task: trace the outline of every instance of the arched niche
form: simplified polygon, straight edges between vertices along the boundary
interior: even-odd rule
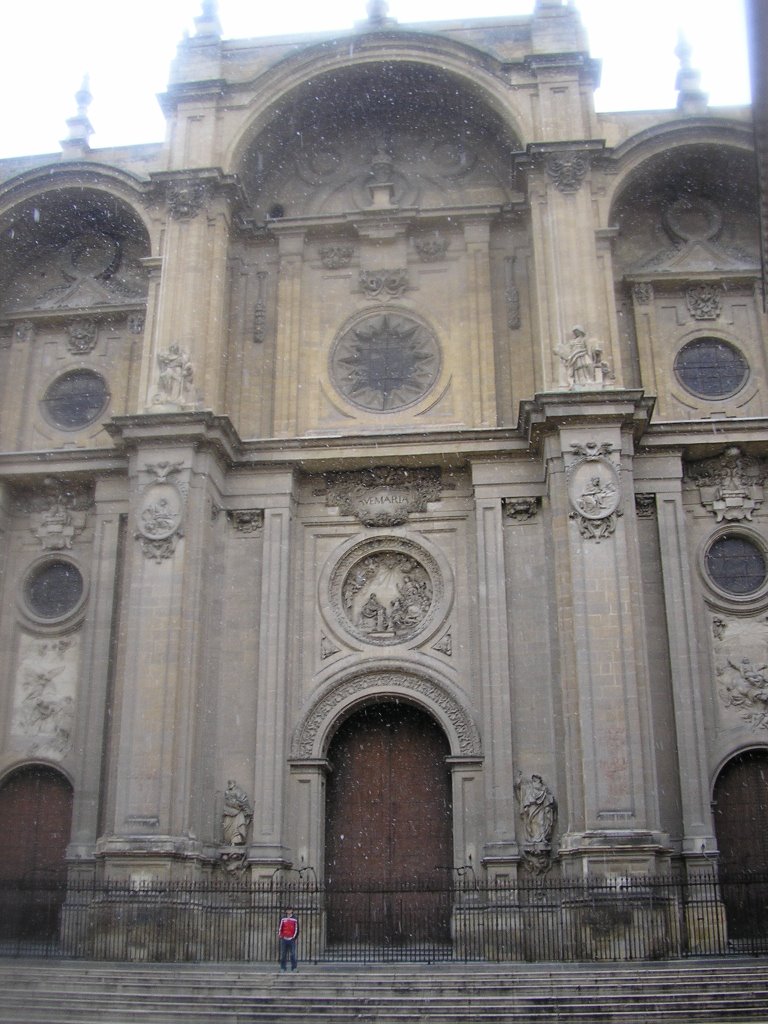
[[[5,317],[31,313],[35,318],[66,316],[75,311],[143,307],[146,301],[147,277],[140,261],[150,255],[149,235],[141,218],[125,199],[94,186],[75,184],[65,178],[55,187],[48,184],[19,198],[0,215],[0,311]]]
[[[514,162],[510,155],[521,147],[518,138],[481,92],[453,72],[430,63],[382,58],[322,71],[295,86],[273,104],[268,120],[241,150],[235,170],[243,184],[256,220],[341,214],[371,207],[370,183],[377,181],[391,183],[393,204],[402,208],[438,209],[446,206],[508,203],[513,188]]]
[[[612,203],[609,223],[618,228],[614,249],[614,265],[617,275],[646,271],[656,273],[709,269],[729,270],[757,266],[759,250],[759,239],[756,220],[758,200],[754,155],[746,149],[713,141],[694,142],[678,140],[672,135],[664,148],[658,147],[645,159],[635,164],[618,187]]]

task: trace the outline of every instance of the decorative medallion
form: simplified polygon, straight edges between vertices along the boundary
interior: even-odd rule
[[[183,514],[183,497],[177,485],[168,478],[182,471],[183,463],[162,463],[145,465],[145,471],[155,478],[145,489],[141,498],[137,519],[138,528],[135,535],[140,541],[145,556],[159,563],[173,556],[179,538],[183,536],[182,524]]]
[[[377,412],[393,412],[411,405],[422,399],[437,381],[440,370],[440,350],[434,334],[420,322],[404,314],[374,313],[358,321],[339,337],[330,355],[330,375],[336,388],[345,399],[365,410]]]
[[[607,456],[613,451],[611,443],[598,444],[591,442],[586,445],[575,443],[571,446],[578,460],[568,469],[568,494],[573,510],[569,516],[577,522],[583,538],[599,542],[615,532],[617,517],[622,514],[618,508],[620,498],[620,483],[617,469]]]
[[[346,632],[363,642],[379,646],[400,644],[410,641],[433,623],[442,599],[444,587],[443,577],[435,559],[424,549],[409,539],[391,538],[373,538],[355,546],[338,562],[330,577],[330,598],[337,620]]]
[[[406,522],[411,512],[425,512],[429,503],[440,499],[441,473],[439,467],[416,468],[412,469],[401,467],[372,467],[364,470],[331,472],[325,474],[326,490],[326,505],[338,507],[341,514],[354,516],[367,527],[392,527]]]

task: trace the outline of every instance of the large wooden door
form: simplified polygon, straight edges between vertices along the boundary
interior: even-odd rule
[[[65,852],[70,837],[73,795],[68,781],[54,769],[43,766],[31,766],[13,773],[0,788],[0,832],[2,848],[0,859],[0,937],[7,939],[48,939],[56,935],[66,876]]]
[[[749,751],[735,758],[726,765],[716,783],[714,797],[715,824],[720,855],[720,871],[723,882],[722,890],[728,918],[729,933],[732,938],[751,938],[766,929],[763,907],[768,899],[768,754],[764,751]]]
[[[449,911],[444,889],[452,874],[452,822],[450,777],[446,759],[450,751],[444,734],[427,714],[404,704],[384,703],[366,708],[343,723],[328,750],[331,769],[327,791],[326,844],[326,879],[330,894],[329,937],[333,940],[359,940],[374,943],[401,943],[426,937],[445,942],[449,929]]]

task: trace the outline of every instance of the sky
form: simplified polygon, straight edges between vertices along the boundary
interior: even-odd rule
[[[0,158],[60,151],[59,141],[66,136],[66,119],[76,113],[75,94],[87,72],[93,99],[88,114],[95,132],[90,141],[93,148],[161,141],[165,126],[156,96],[165,90],[170,62],[185,31],[192,33],[203,0],[8,0],[2,15],[4,51],[0,66],[1,119]],[[676,45],[681,29],[691,47],[691,64],[701,72],[701,83],[712,107],[749,103],[749,85],[743,0],[573,0],[589,35],[591,55],[602,60],[602,83],[595,96],[597,110],[665,109],[675,107]],[[218,0],[224,38],[246,38],[308,32],[345,31],[366,19],[365,0],[283,0],[269,5],[252,0]],[[535,0],[389,0],[389,15],[403,25],[439,20],[526,15],[532,12]]]

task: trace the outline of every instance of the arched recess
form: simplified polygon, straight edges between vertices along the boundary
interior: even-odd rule
[[[413,56],[395,61],[383,54],[363,62],[316,71],[308,80],[298,81],[258,119],[236,156],[235,170],[247,196],[255,220],[336,215],[371,208],[371,182],[391,181],[393,205],[405,209],[438,210],[444,206],[500,205],[512,199],[516,166],[510,155],[522,147],[507,118],[495,110],[486,93],[454,71]]]
[[[17,768],[0,782],[0,834],[3,838],[0,859],[0,885],[5,896],[0,921],[0,939],[33,941],[52,939],[57,933],[66,876],[65,855],[71,832],[73,793],[70,783],[61,772],[45,764],[32,764]]]
[[[617,171],[606,222],[617,232],[613,241],[613,273],[624,366],[632,368],[629,383],[657,395],[656,417],[682,419],[709,414],[717,402],[727,401],[729,413],[743,415],[746,409],[757,415],[761,410],[755,374],[745,376],[744,385],[731,394],[703,394],[679,372],[682,363],[697,363],[699,379],[709,371],[717,378],[720,364],[734,349],[746,366],[761,366],[760,312],[755,303],[755,284],[759,277],[758,195],[754,159],[741,129],[734,126],[687,126],[685,131],[669,126],[614,153]]]
[[[761,920],[768,893],[768,748],[757,748],[744,751],[731,758],[720,771],[714,786],[713,803],[715,828],[720,856],[720,873],[730,937],[748,939],[759,934],[765,923]]]

